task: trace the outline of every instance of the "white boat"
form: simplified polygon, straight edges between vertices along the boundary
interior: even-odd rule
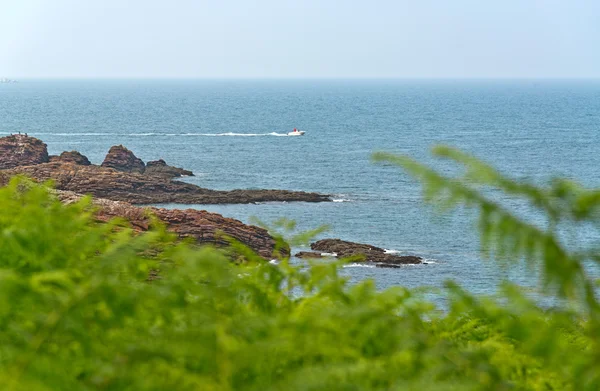
[[[301,136],[305,134],[305,131],[300,130],[296,129],[293,130],[295,131],[289,132],[286,134],[289,136]]]

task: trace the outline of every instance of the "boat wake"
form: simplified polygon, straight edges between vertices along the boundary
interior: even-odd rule
[[[245,137],[254,137],[267,136],[284,137],[288,137],[289,135],[285,133],[279,133],[275,132],[267,133],[240,133],[229,132],[225,133],[190,133],[182,134],[182,136],[202,136],[217,137],[222,136]]]
[[[103,136],[120,137],[118,136],[135,137],[150,137],[154,136],[159,137],[204,137],[263,137],[267,136],[282,137],[291,137],[286,133],[279,133],[275,132],[265,133],[237,133],[233,132],[217,133],[160,133],[156,132],[146,133],[101,133],[97,132],[83,133],[84,132],[70,133],[63,132],[59,133],[32,133],[33,136],[39,135],[40,136],[88,136],[92,137]]]

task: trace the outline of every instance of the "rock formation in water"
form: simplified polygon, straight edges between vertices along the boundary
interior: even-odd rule
[[[67,190],[83,194],[90,194],[96,197],[139,204],[177,203],[182,204],[229,204],[252,203],[274,201],[297,201],[316,202],[331,201],[327,195],[297,191],[275,190],[242,190],[220,191],[202,188],[195,185],[172,180],[166,177],[123,172],[108,168],[96,166],[84,166],[67,163],[53,162],[17,168],[3,171],[8,176],[22,174],[38,181],[54,180],[56,189]]]
[[[416,256],[402,256],[386,253],[385,249],[380,248],[366,244],[357,243],[345,241],[338,239],[323,239],[311,244],[311,249],[315,252],[304,252],[296,254],[297,257],[310,258],[317,258],[322,257],[322,253],[334,254],[338,258],[356,257],[355,262],[362,262],[371,263],[378,267],[389,267],[393,268],[408,264],[419,264],[423,263],[423,259]]]
[[[50,163],[46,145],[41,140],[23,135],[0,137],[0,186],[5,185],[13,176],[21,174],[38,181],[53,180],[59,196],[63,202],[71,202],[80,198],[82,193],[94,195],[94,204],[99,207],[97,219],[103,222],[115,217],[126,218],[137,231],[148,230],[151,221],[147,213],[148,209],[166,224],[168,230],[183,238],[191,237],[198,243],[208,243],[218,246],[227,245],[226,235],[245,244],[267,260],[272,258],[276,243],[266,230],[212,213],[190,209],[141,208],[130,204],[175,203],[192,204],[247,203],[270,201],[306,201],[310,202],[331,201],[327,195],[281,190],[244,190],[218,191],[201,188],[195,185],[171,180],[174,175],[191,175],[189,171],[168,166],[164,161],[152,162],[148,173],[145,164],[130,151],[121,146],[112,147],[102,166],[92,165],[85,156],[75,151],[65,152],[59,156],[53,156]],[[289,249],[283,249],[283,256],[289,255]]]
[[[167,163],[162,159],[155,161],[150,161],[146,164],[146,168],[143,174],[150,175],[154,175],[163,176],[168,178],[172,178],[184,176],[194,176],[193,172],[185,169],[171,166],[167,165]]]
[[[38,181],[54,180],[56,189],[72,191],[82,194],[90,194],[96,197],[139,204],[179,203],[184,204],[208,204],[251,203],[275,201],[287,201],[323,202],[332,200],[326,195],[298,191],[276,190],[242,190],[220,191],[207,189],[191,184],[171,180],[171,175],[176,171],[181,175],[191,172],[168,166],[163,162],[153,163],[149,173],[139,173],[146,170],[146,165],[124,146],[112,146],[102,165],[82,165],[84,156],[76,152],[64,153],[59,157],[53,157],[53,162],[45,163],[48,159],[46,145],[36,138],[23,136],[10,136],[0,139],[0,166],[5,168],[0,176],[0,182],[6,182],[10,176],[22,174]],[[74,161],[63,160],[62,155]],[[153,170],[162,174],[153,174]]]
[[[7,169],[22,166],[34,165],[48,162],[49,158],[46,144],[36,138],[20,134],[0,138],[0,169]]]
[[[143,173],[146,167],[143,161],[135,156],[133,152],[121,145],[111,147],[101,166],[112,168],[118,171],[137,173]]]

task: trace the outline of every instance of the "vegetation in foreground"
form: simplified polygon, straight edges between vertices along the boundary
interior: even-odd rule
[[[518,287],[504,282],[495,297],[475,297],[449,281],[446,292],[449,304],[447,310],[438,310],[416,292],[398,287],[378,293],[370,280],[351,286],[339,274],[340,263],[313,263],[308,267],[295,267],[284,261],[278,265],[262,262],[237,244],[232,244],[250,260],[242,265],[231,264],[220,250],[179,243],[161,228],[136,236],[120,222],[95,224],[90,200],[62,206],[47,189],[17,178],[0,190],[0,383],[3,390],[455,390],[600,390],[599,307],[595,293],[596,281],[586,274],[585,264],[600,261],[598,249],[568,251],[557,237],[557,227],[567,221],[597,230],[600,193],[560,179],[543,188],[509,180],[481,162],[450,148],[437,148],[434,153],[462,164],[466,175],[449,179],[405,157],[377,153],[374,159],[399,164],[424,184],[426,199],[445,206],[464,205],[479,210],[482,243],[489,256],[528,262],[541,271],[543,291],[554,298],[554,307],[540,307]],[[499,189],[513,197],[524,199],[548,217],[545,228],[519,218],[484,196],[484,187]]]

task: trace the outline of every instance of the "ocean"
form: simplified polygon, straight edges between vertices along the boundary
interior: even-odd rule
[[[319,236],[367,243],[405,254],[423,256],[429,263],[389,270],[349,264],[343,271],[353,282],[372,277],[379,289],[397,285],[411,287],[428,286],[439,287],[450,278],[475,293],[492,293],[502,278],[530,285],[534,276],[521,266],[500,267],[493,261],[481,258],[474,212],[460,208],[446,215],[423,203],[420,185],[394,166],[371,163],[371,154],[378,150],[408,155],[448,173],[456,172],[447,162],[434,161],[428,152],[433,145],[444,144],[458,147],[488,161],[510,177],[544,183],[554,176],[568,177],[589,186],[600,186],[600,81],[580,80],[175,80],[25,80],[15,84],[0,84],[0,136],[23,131],[46,142],[52,155],[67,150],[77,150],[99,165],[111,145],[123,144],[145,161],[163,158],[170,164],[192,170],[197,175],[183,180],[212,189],[267,188],[313,191],[332,194],[336,203],[270,203],[246,205],[202,205],[180,206],[204,209],[249,222],[253,216],[267,223],[283,216],[295,220],[300,231],[328,224],[329,231]],[[518,213],[529,214],[527,208],[496,193],[492,196],[515,207]],[[296,127],[307,132],[303,137],[286,137],[286,133]],[[597,242],[598,238],[589,233],[585,240]]]

